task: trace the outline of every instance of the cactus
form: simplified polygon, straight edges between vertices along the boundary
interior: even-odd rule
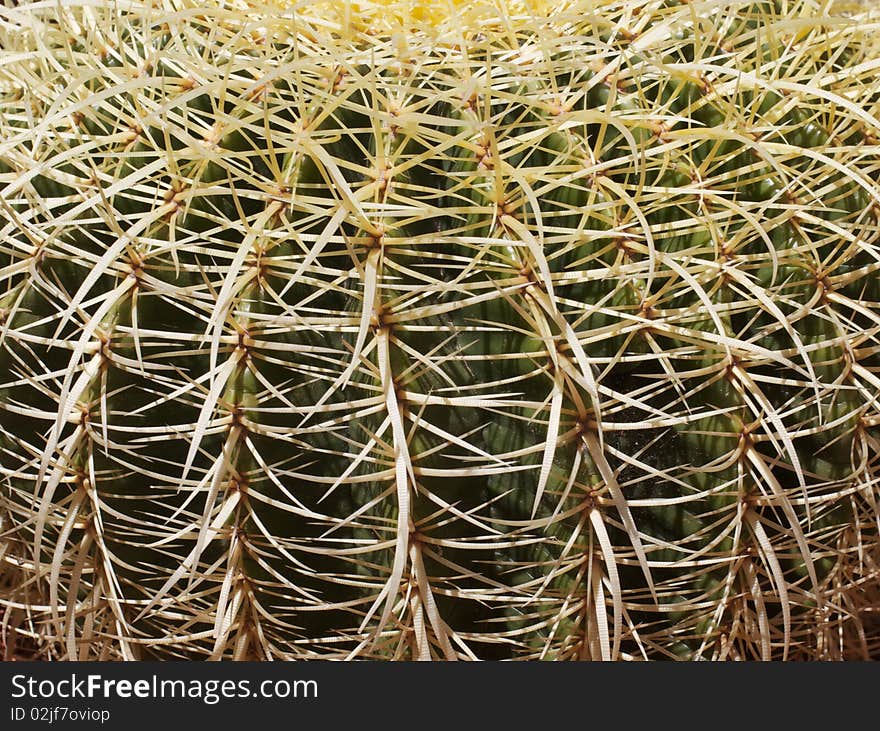
[[[310,3],[286,7],[249,2],[79,3],[0,8],[0,247],[0,596],[8,624],[58,658],[373,659],[866,659],[880,650],[878,627],[880,422],[880,61],[868,42],[879,29],[874,16],[844,17],[808,0],[729,0],[526,3]]]

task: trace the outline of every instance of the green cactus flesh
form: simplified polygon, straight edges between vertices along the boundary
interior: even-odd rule
[[[0,533],[5,575],[0,601],[56,656],[73,658],[756,659],[868,657],[880,644],[867,605],[877,608],[880,349],[880,65],[863,42],[877,27],[783,2],[562,4],[554,15],[388,32],[254,7],[246,14],[223,4],[130,10],[93,2],[3,10],[0,45],[14,50],[0,72]]]

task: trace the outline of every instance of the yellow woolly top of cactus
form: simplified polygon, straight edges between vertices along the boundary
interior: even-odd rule
[[[348,8],[352,15],[373,19],[377,16],[385,18],[390,22],[397,22],[402,25],[437,26],[451,19],[462,18],[472,18],[487,14],[496,15],[526,15],[541,16],[558,9],[563,3],[558,0],[368,0],[364,2],[347,2],[334,4]]]
[[[363,0],[356,2],[348,0],[328,0],[324,2],[300,4],[298,12],[305,16],[322,17],[329,22],[337,22],[343,30],[355,33],[364,32],[370,33],[417,30],[428,33],[440,32],[444,30],[477,29],[484,23],[499,20],[513,23],[550,16],[559,13],[572,5],[571,0]]]

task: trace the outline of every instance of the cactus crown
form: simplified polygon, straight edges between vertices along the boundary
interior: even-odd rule
[[[1,10],[0,45],[13,50],[0,72],[0,423],[4,560],[11,571],[0,599],[28,630],[68,657],[774,658],[866,656],[875,651],[865,606],[876,605],[880,315],[880,62],[865,43],[878,24],[833,16],[805,1],[642,2],[545,4],[355,3],[278,8],[254,3],[89,3]]]

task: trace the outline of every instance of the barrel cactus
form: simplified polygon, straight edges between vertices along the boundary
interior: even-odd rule
[[[75,659],[832,659],[872,657],[880,650],[880,512],[880,60],[871,43],[877,19],[845,17],[809,0],[301,3],[73,0],[0,9],[0,542],[2,623],[55,657]]]

